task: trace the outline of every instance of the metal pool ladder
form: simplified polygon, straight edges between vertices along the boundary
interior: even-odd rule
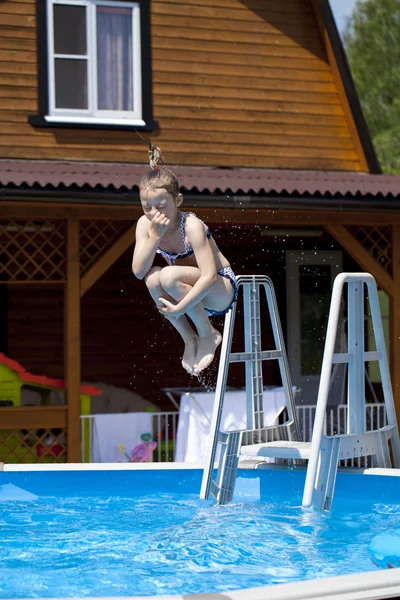
[[[333,288],[312,439],[310,443],[299,442],[297,425],[286,358],[272,283],[267,277],[247,276],[237,278],[244,292],[245,353],[230,354],[232,342],[235,308],[226,316],[209,444],[200,497],[206,500],[211,492],[221,505],[232,500],[239,457],[258,458],[299,459],[308,461],[302,505],[327,510],[331,507],[339,460],[371,455],[373,467],[400,467],[400,445],[376,283],[371,275],[364,273],[342,273],[336,277]],[[220,422],[229,362],[246,361],[247,431],[220,432]],[[261,360],[279,359],[289,418],[283,425],[263,427]],[[348,407],[346,434],[329,436],[323,434],[326,410],[333,364],[348,363]],[[385,427],[367,431],[365,403],[365,361],[378,361],[381,375],[387,423]],[[266,291],[276,350],[261,352],[259,290],[262,285]],[[348,352],[335,353],[336,338],[340,329],[340,308],[344,286],[347,282],[348,309]],[[364,346],[364,286],[367,286],[376,350],[366,352]],[[212,477],[218,443],[222,446],[215,481]]]
[[[211,422],[209,442],[200,496],[203,500],[208,498],[210,493],[215,496],[219,504],[225,504],[232,500],[240,451],[245,446],[263,445],[279,440],[297,441],[299,436],[297,420],[287,359],[273,284],[268,276],[250,275],[237,277],[239,291],[243,290],[245,345],[245,352],[231,353],[232,342],[237,304],[235,303],[225,318],[224,328],[213,413]],[[247,430],[224,432],[220,430],[220,424],[228,373],[229,363],[245,362],[247,419]],[[262,361],[273,360],[278,361],[284,392],[288,417],[286,421],[280,425],[264,426]],[[261,338],[260,292],[263,288],[265,293],[275,346],[273,350],[262,350]],[[222,445],[216,481],[212,477],[218,444]]]

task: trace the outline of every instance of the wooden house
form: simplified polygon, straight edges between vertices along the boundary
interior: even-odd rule
[[[373,273],[382,291],[384,317],[390,337],[390,355],[396,404],[400,415],[400,179],[381,174],[327,0],[96,0],[4,0],[0,1],[0,350],[32,372],[65,379],[68,401],[64,408],[40,407],[36,411],[6,406],[0,408],[2,431],[58,427],[68,434],[68,461],[80,461],[80,419],[79,392],[81,382],[103,381],[137,391],[163,408],[162,387],[194,385],[180,367],[180,343],[159,319],[142,284],[130,273],[136,221],[141,213],[137,184],[147,169],[147,142],[156,140],[164,152],[166,163],[179,177],[186,209],[194,211],[207,222],[237,273],[267,273],[275,283],[285,330],[294,383],[312,396],[317,382],[331,282],[339,270],[364,270]]]

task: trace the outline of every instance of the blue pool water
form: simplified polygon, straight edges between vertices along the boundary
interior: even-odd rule
[[[300,507],[304,475],[303,471],[241,471],[234,503],[219,508],[211,501],[203,502],[198,497],[202,473],[198,471],[89,471],[0,473],[0,598],[126,595],[165,595],[215,592],[375,570],[367,548],[374,535],[390,527],[400,527],[400,478],[339,474],[333,510],[329,515]]]

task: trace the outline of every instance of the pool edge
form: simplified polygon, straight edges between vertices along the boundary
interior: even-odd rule
[[[362,573],[290,583],[231,591],[231,592],[157,596],[134,596],[70,597],[66,600],[338,600],[386,600],[400,598],[400,568],[391,570],[366,572]],[[67,598],[50,597],[42,598],[36,597],[35,600],[65,600]],[[18,598],[18,600],[32,600],[32,598]],[[2,600],[16,600],[12,598],[5,598]]]

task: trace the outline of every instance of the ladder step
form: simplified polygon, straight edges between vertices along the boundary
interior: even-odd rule
[[[245,352],[231,353],[229,357],[229,362],[231,363],[244,362],[254,360],[272,360],[282,358],[283,356],[282,350],[271,350],[269,351],[249,352]]]
[[[294,459],[308,459],[310,455],[311,443],[307,442],[283,441],[272,442],[242,446],[240,450],[240,456],[250,456],[267,457],[287,459],[293,458]]]

